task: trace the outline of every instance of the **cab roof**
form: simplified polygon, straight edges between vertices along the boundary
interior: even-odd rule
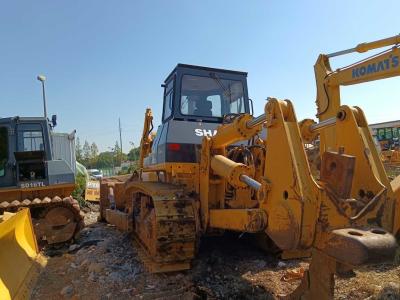
[[[12,117],[3,117],[5,118],[0,117],[0,121],[7,122],[15,121],[17,120],[21,122],[39,122],[48,120],[44,117],[25,117],[16,116]]]
[[[232,70],[223,69],[215,68],[208,67],[195,65],[183,64],[179,63],[169,74],[166,78],[164,82],[165,84],[173,74],[180,69],[193,69],[209,71],[213,72],[226,73],[240,75],[247,77],[247,72],[238,71]]]

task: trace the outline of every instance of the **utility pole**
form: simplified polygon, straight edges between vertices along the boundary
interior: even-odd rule
[[[120,143],[120,163],[122,163],[123,150],[122,149],[122,139],[121,126],[120,117],[119,119],[119,127]]]

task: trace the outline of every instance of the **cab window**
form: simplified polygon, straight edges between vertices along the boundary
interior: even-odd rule
[[[215,117],[220,118],[227,114],[235,113],[236,114],[245,113],[244,96],[244,89],[241,81],[221,78],[214,73],[210,73],[210,77],[204,76],[184,75],[182,79],[180,106],[181,114],[198,117]]]
[[[378,136],[377,134],[378,138],[378,142],[379,141],[385,140],[385,129],[383,128],[379,128],[378,131]]]
[[[8,140],[8,132],[7,128],[3,127],[0,127],[0,177],[4,176],[8,158],[8,149],[9,145]]]
[[[243,113],[244,111],[244,104],[243,97],[241,97],[230,103],[230,113]]]
[[[171,80],[167,85],[165,89],[164,103],[163,116],[163,121],[167,120],[171,115],[172,113],[172,109],[174,93],[173,94],[174,89],[173,88],[174,84],[174,80]]]
[[[393,128],[393,138],[398,138],[399,137],[398,128]]]
[[[207,97],[207,101],[210,102],[211,106],[211,115],[215,117],[222,117],[221,102],[221,96],[219,95],[212,95]]]
[[[390,140],[391,138],[392,140],[392,128],[385,128],[385,135],[386,139]]]
[[[23,151],[44,151],[44,144],[42,131],[24,131],[23,134]]]

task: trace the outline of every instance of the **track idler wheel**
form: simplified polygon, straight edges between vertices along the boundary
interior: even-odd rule
[[[34,220],[35,226],[35,230],[38,240],[45,240],[49,244],[53,244],[65,242],[73,239],[83,226],[83,222],[79,212],[79,205],[77,209],[75,204],[76,200],[70,198],[66,198],[61,202],[59,202],[53,206],[47,208],[41,218]]]

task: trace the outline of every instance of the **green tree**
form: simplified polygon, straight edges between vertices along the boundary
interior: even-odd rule
[[[89,167],[91,155],[91,151],[90,146],[87,140],[85,140],[85,142],[83,146],[83,153],[82,151],[83,160],[82,160],[84,165]]]
[[[114,157],[114,153],[112,152],[102,152],[98,155],[97,160],[97,162],[96,167],[100,169],[107,168],[112,168],[113,164]]]
[[[140,148],[138,147],[136,148],[132,148],[129,152],[127,156],[128,160],[131,161],[138,161],[139,159],[140,152]]]
[[[77,161],[82,162],[83,160],[83,154],[82,145],[81,145],[79,137],[77,137],[75,146],[76,158]]]
[[[97,163],[99,152],[97,145],[93,142],[90,147],[90,166],[93,167],[97,165]]]
[[[121,151],[121,148],[117,140],[114,147],[114,154],[115,164],[116,166],[120,166],[122,162],[123,159]]]

